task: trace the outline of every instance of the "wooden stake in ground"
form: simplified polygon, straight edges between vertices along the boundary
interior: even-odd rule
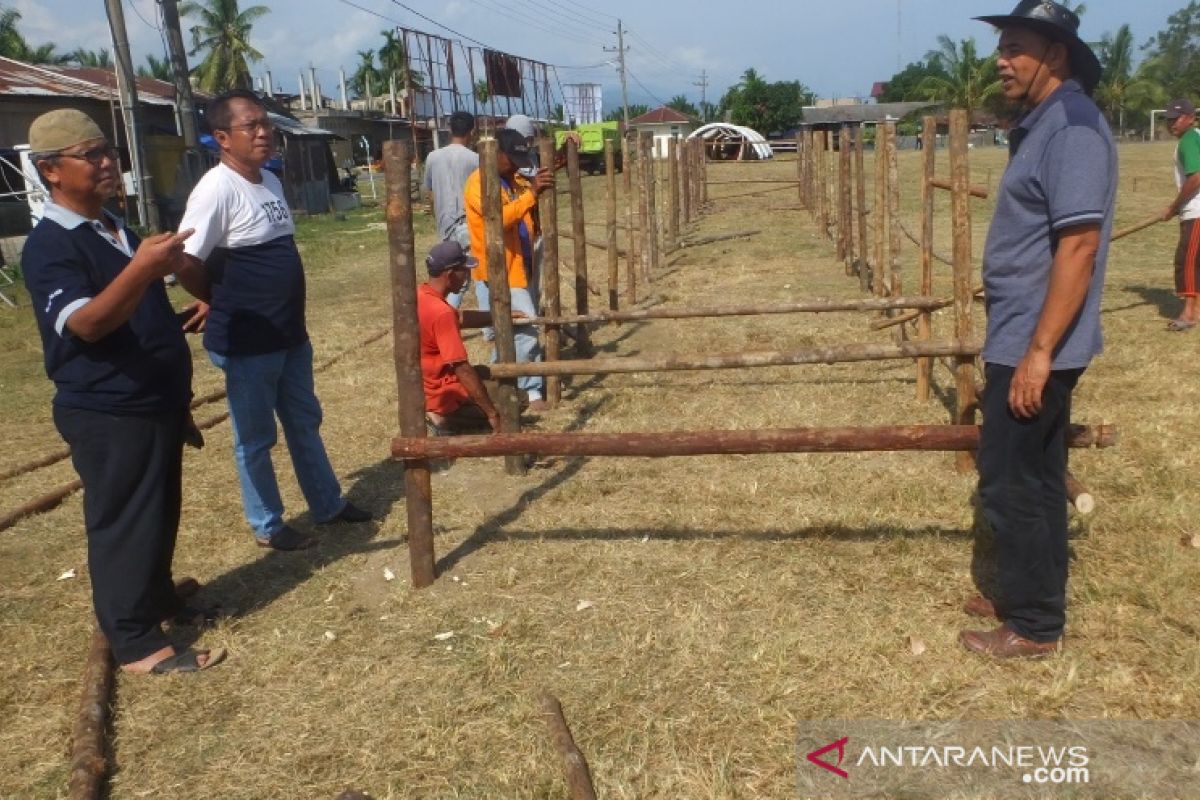
[[[641,262],[639,225],[641,220],[637,173],[639,166],[636,149],[636,139],[628,135],[623,142],[623,171],[626,206],[626,215],[629,244],[627,255],[627,285],[628,301],[631,305],[637,303],[637,275]]]
[[[933,291],[933,242],[934,228],[933,205],[933,188],[929,183],[936,173],[936,116],[924,116],[922,126],[923,175],[921,187],[922,220],[920,254],[920,291],[925,296],[931,296]],[[930,399],[933,364],[932,358],[922,358],[917,360],[917,400],[924,402]],[[929,340],[932,336],[932,313],[923,310],[918,317],[918,340]]]
[[[708,168],[707,147],[704,139],[698,139],[699,146],[698,151],[700,186],[700,196],[701,206],[706,205],[709,201],[707,172]]]
[[[573,234],[574,238],[573,253],[576,312],[586,315],[588,306],[588,269],[586,251],[586,227],[583,194],[577,141],[570,137],[567,141],[567,162]],[[581,326],[575,330],[576,350],[582,354],[590,354],[591,348],[587,329]]]
[[[563,760],[571,800],[597,800],[587,760],[577,746],[565,718],[561,704],[558,699],[543,691],[540,699],[541,711],[544,720],[549,728],[554,745]]]
[[[801,206],[805,206],[804,179],[804,134],[802,130],[798,130],[795,137],[796,151],[796,179],[798,191],[798,201]]]
[[[692,197],[693,193],[692,182],[692,171],[691,167],[693,146],[692,140],[684,139],[680,145],[680,156],[681,188],[680,192],[682,204],[682,212],[684,225],[691,223],[692,213]]]
[[[851,125],[843,124],[840,129],[839,150],[839,248],[847,276],[853,276],[853,231],[851,185]]]
[[[639,254],[638,265],[641,272],[642,283],[648,287],[650,281],[650,269],[649,265],[650,251],[650,240],[652,233],[648,209],[648,200],[646,188],[646,182],[649,178],[647,173],[652,168],[642,145],[642,136],[635,132],[634,143],[637,155],[637,171],[635,175],[636,183],[635,190],[638,196],[639,218]]]
[[[884,129],[878,123],[875,127],[874,157],[873,161],[874,181],[873,218],[874,246],[873,289],[876,296],[881,297],[886,295],[885,266],[886,259],[884,246],[887,222],[885,185],[886,177],[886,161],[884,155]]]
[[[538,201],[542,240],[541,303],[547,316],[561,316],[561,295],[559,265],[558,199],[556,190],[544,192]],[[561,329],[552,325],[544,331],[545,361],[557,361],[561,356]],[[561,379],[557,376],[546,376],[546,400],[553,408],[561,401]],[[546,138],[539,141],[539,163],[552,165],[555,151],[553,139]]]
[[[973,297],[970,195],[970,175],[968,157],[969,120],[966,110],[957,109],[950,112],[950,157],[952,186],[953,274],[955,305],[955,337],[965,341],[973,336],[972,310]],[[974,358],[960,355],[956,360],[956,411],[954,420],[955,424],[973,424],[976,417]],[[960,453],[955,460],[959,471],[964,472],[974,469],[974,458],[972,453]]]
[[[829,227],[831,220],[829,198],[827,149],[828,145],[828,133],[823,131],[818,133],[817,145],[815,154],[816,160],[816,187],[818,194],[818,225],[821,238],[825,239],[829,237]]]
[[[420,359],[419,325],[417,311],[417,279],[410,182],[412,162],[408,146],[399,140],[384,143],[384,159],[387,203],[386,208],[393,307],[394,357],[398,394],[398,420],[401,434],[407,438],[423,438],[426,434],[424,393]],[[436,578],[433,533],[430,475],[428,461],[405,461],[404,478],[410,566],[413,586],[418,589],[431,585]],[[491,140],[491,174],[495,176],[495,141]],[[498,178],[493,177],[492,186],[497,189]],[[504,288],[507,296],[507,281],[503,280]],[[501,249],[500,264],[504,263]]]
[[[619,270],[617,236],[617,188],[615,168],[615,153],[612,139],[606,139],[604,145],[606,177],[606,221],[609,304],[610,310],[617,310],[619,306]]]
[[[498,142],[494,139],[486,139],[479,142],[482,209],[484,218],[488,284],[497,360],[501,364],[516,364],[516,352],[510,292],[503,235],[503,199],[498,167]],[[497,388],[496,404],[500,413],[502,431],[509,432],[520,432],[519,403],[515,379],[501,380]],[[505,457],[505,470],[508,475],[523,475],[527,472],[524,455],[514,454]],[[577,241],[575,248],[577,254],[584,249]],[[585,307],[587,290],[585,282],[583,293]],[[548,265],[548,269],[555,269],[558,265]]]
[[[670,210],[668,220],[667,251],[671,252],[678,247],[680,232],[680,220],[681,216],[679,182],[679,140],[673,136],[668,143],[668,174]]]
[[[97,627],[92,634],[84,672],[82,694],[72,733],[68,797],[72,800],[96,800],[101,797],[108,770],[107,728],[114,683],[113,661],[107,640]]]
[[[860,122],[854,125],[855,136],[854,161],[856,200],[856,224],[858,236],[857,266],[860,282],[860,290],[865,293],[870,291],[870,278],[867,229],[866,183],[864,157],[864,138],[865,128]]]
[[[896,124],[889,121],[886,125],[888,131],[887,142],[888,190],[888,202],[889,270],[890,280],[888,288],[889,295],[903,295],[903,281],[900,246],[899,212],[900,204],[900,185],[898,169],[898,142]]]
[[[644,158],[643,179],[647,205],[647,218],[646,239],[648,254],[646,261],[647,273],[645,277],[647,283],[651,282],[654,275],[658,273],[660,264],[659,241],[659,226],[657,212],[656,189],[656,177],[653,133],[643,132],[640,136],[640,151]]]

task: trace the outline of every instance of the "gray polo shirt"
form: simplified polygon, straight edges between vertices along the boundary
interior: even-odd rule
[[[463,188],[468,177],[478,168],[479,158],[475,152],[460,144],[451,144],[429,153],[426,161],[424,187],[434,193],[434,211],[439,237],[445,240],[456,222],[465,218]]]
[[[1069,80],[1021,120],[1010,134],[1010,160],[1000,185],[995,213],[988,234],[982,263],[988,321],[983,357],[986,362],[1015,367],[1026,353],[1042,311],[1060,230],[1084,224],[1101,224],[1101,238],[1088,295],[1078,315],[1066,331],[1053,355],[1052,370],[1084,368],[1102,349],[1100,308],[1117,189],[1117,157],[1113,136],[1101,112],[1076,81]]]

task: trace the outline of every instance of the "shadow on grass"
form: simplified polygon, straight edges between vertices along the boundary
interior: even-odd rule
[[[778,528],[761,530],[729,529],[650,528],[640,527],[627,529],[601,528],[541,530],[527,532],[507,530],[503,535],[509,540],[550,541],[620,541],[624,540],[679,541],[699,541],[729,539],[763,542],[785,542],[812,539],[827,539],[854,542],[888,539],[914,539],[939,538],[968,539],[972,535],[970,530],[932,525],[909,529],[895,526],[879,525],[859,526],[815,525],[796,529]]]
[[[353,483],[345,495],[351,502],[370,511],[375,519],[364,523],[337,523],[325,526],[312,525],[308,513],[288,519],[288,524],[316,532],[319,544],[308,550],[292,552],[259,549],[246,537],[247,551],[262,553],[257,559],[241,565],[207,582],[203,590],[205,595],[223,604],[233,617],[245,616],[267,606],[326,567],[349,555],[393,548],[403,543],[402,539],[374,540],[381,526],[381,521],[403,495],[403,464],[388,458],[349,475]]]
[[[1171,289],[1141,285],[1124,286],[1124,290],[1141,297],[1143,302],[1115,308],[1103,309],[1102,314],[1109,314],[1146,305],[1156,306],[1160,316],[1167,319],[1174,319],[1179,311],[1181,302]]]
[[[482,548],[494,533],[518,520],[529,505],[575,476],[590,459],[583,457],[573,457],[565,460],[562,467],[536,486],[526,491],[510,506],[482,523],[465,539],[435,562],[436,574],[440,575],[452,569],[463,559]],[[571,423],[565,428],[566,432],[578,431],[609,402],[610,398],[604,397],[591,402],[579,409]]]

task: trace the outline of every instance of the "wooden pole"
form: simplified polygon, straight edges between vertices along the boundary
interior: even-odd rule
[[[576,313],[585,315],[588,311],[588,273],[586,239],[586,226],[582,183],[577,141],[573,138],[567,140],[567,163],[573,234],[573,257]],[[590,354],[591,350],[588,331],[582,325],[575,330],[576,351],[582,354]]]
[[[629,245],[627,255],[627,283],[628,303],[632,305],[637,302],[637,275],[641,261],[639,225],[641,221],[638,170],[640,166],[636,145],[636,138],[627,136],[623,142],[623,171],[626,206],[626,215]]]
[[[851,183],[852,179],[851,142],[851,125],[843,124],[841,128],[839,155],[839,199],[840,207],[839,216],[840,226],[839,226],[842,256],[847,277],[854,274],[853,261],[854,239]]]
[[[805,428],[766,430],[724,430],[639,433],[544,433],[502,434],[411,439],[397,438],[392,441],[393,457],[401,459],[427,457],[436,458],[491,457],[513,452],[535,451],[544,455],[572,456],[665,457],[708,455],[746,455],[774,453],[912,451],[969,451],[978,447],[979,427],[972,425],[917,425],[905,426]],[[1116,429],[1110,426],[1089,426],[1073,425],[1068,437],[1068,446],[1077,449],[1113,447],[1116,442]]]
[[[1066,476],[1066,485],[1068,498],[1079,514],[1086,515],[1094,511],[1096,502],[1094,496],[1072,473],[1068,472]]]
[[[656,164],[653,133],[645,132],[641,134],[641,145],[645,160],[644,183],[647,200],[647,240],[649,256],[647,263],[648,272],[645,277],[648,284],[658,272],[660,264],[660,230],[657,211],[656,186]]]
[[[394,140],[385,142],[383,150],[386,188],[386,208],[393,311],[393,345],[398,394],[398,421],[401,435],[411,440],[426,436],[424,392],[420,360],[420,342],[417,309],[417,281],[410,184],[412,164],[411,153],[406,143]],[[411,577],[414,588],[430,586],[436,580],[430,474],[427,461],[411,461],[405,463],[404,480]],[[495,175],[494,140],[492,146],[492,175]],[[503,266],[503,251],[498,258]],[[506,297],[507,282],[503,281]]]
[[[971,186],[967,188],[969,196],[981,199],[986,199],[990,196],[988,191],[985,187]],[[931,186],[935,188],[950,191],[954,190],[952,181],[946,181],[935,177],[929,181]]]
[[[973,308],[972,253],[970,200],[970,175],[968,155],[969,120],[966,110],[958,109],[950,111],[950,160],[952,181],[953,277],[955,304],[955,336],[968,340],[973,334],[972,312]],[[956,359],[956,409],[954,420],[957,424],[974,424],[976,415],[974,358],[960,354]],[[974,459],[971,453],[960,453],[956,459],[958,471],[965,472],[974,469]]]
[[[895,344],[859,344],[809,347],[786,351],[741,352],[698,356],[671,354],[651,356],[631,356],[558,361],[554,363],[526,364],[500,363],[476,367],[482,376],[494,378],[512,378],[536,374],[589,375],[646,372],[691,371],[814,364],[826,364],[911,359],[921,356],[955,356],[973,357],[980,352],[979,344],[972,342],[910,342]]]
[[[678,248],[680,232],[680,220],[681,216],[679,182],[680,177],[679,162],[679,140],[673,136],[669,141],[668,148],[668,173],[670,212],[668,219],[667,251],[670,252]]]
[[[702,206],[707,205],[709,201],[709,191],[707,171],[708,167],[707,146],[703,139],[698,139],[699,144],[698,149],[698,155],[700,186],[700,200]]]
[[[902,273],[900,232],[898,222],[900,218],[900,183],[898,169],[898,140],[896,124],[888,121],[887,155],[888,163],[888,202],[889,270],[890,280],[888,288],[889,295],[898,295],[903,293],[903,277]]]
[[[684,139],[680,147],[681,196],[683,221],[685,225],[690,224],[692,217],[692,197],[693,193],[692,180],[692,153],[694,149],[693,140]]]
[[[83,687],[80,704],[72,730],[68,797],[72,800],[95,800],[101,797],[109,768],[108,762],[107,729],[114,684],[113,660],[107,640],[98,628],[92,632],[83,679]]]
[[[854,158],[855,164],[856,214],[856,223],[858,238],[857,268],[860,281],[860,291],[870,292],[870,277],[867,230],[866,180],[864,166],[864,127],[860,122],[854,126],[855,136]]]
[[[803,207],[806,201],[804,187],[804,161],[805,157],[804,144],[804,134],[802,130],[798,130],[795,137],[796,147],[796,178],[798,193],[798,202]]]
[[[606,178],[606,221],[609,294],[609,309],[616,311],[619,306],[619,258],[617,240],[617,186],[615,168],[615,152],[612,140],[605,140],[604,147]]]
[[[920,287],[922,295],[929,296],[933,294],[933,239],[934,233],[933,190],[929,183],[936,171],[936,117],[927,115],[923,118],[922,135],[923,177],[921,188],[922,220],[920,254]],[[932,359],[922,358],[917,361],[917,400],[924,402],[930,400],[933,365]],[[918,339],[929,340],[932,336],[932,313],[923,310],[918,317]]]
[[[637,151],[638,169],[636,176],[640,219],[639,226],[639,265],[642,283],[648,286],[650,282],[650,266],[649,268],[651,228],[648,210],[648,196],[646,186],[646,181],[651,179],[648,173],[650,169],[641,134],[635,134],[634,142]]]
[[[1157,224],[1163,221],[1158,214],[1152,217],[1145,219],[1140,222],[1130,226],[1112,234],[1110,241],[1114,242],[1152,226]]]
[[[587,761],[575,742],[564,715],[561,703],[548,693],[543,692],[540,700],[542,716],[550,731],[555,748],[562,758],[571,800],[596,800],[596,795]]]
[[[829,238],[830,213],[828,177],[828,133],[822,130],[818,135],[816,154],[816,170],[817,174],[816,187],[818,194],[818,225],[821,238],[825,239]]]
[[[480,161],[481,193],[484,222],[488,285],[497,359],[500,365],[516,365],[516,352],[510,288],[508,280],[505,249],[503,237],[503,200],[498,165],[498,142],[493,138],[480,140],[478,147]],[[509,379],[499,382],[495,399],[501,416],[502,431],[516,433],[520,431],[519,404],[515,380]],[[505,457],[505,470],[508,475],[523,475],[527,471],[523,454],[511,454]],[[553,374],[548,372],[526,372],[527,375]],[[547,270],[557,269],[558,264],[547,264]],[[520,365],[541,367],[549,364]],[[575,196],[573,191],[571,200],[574,206]],[[575,249],[577,253],[583,249],[577,245]],[[586,304],[586,285],[584,292]]]
[[[810,212],[811,218],[815,221],[819,220],[819,204],[817,198],[817,139],[815,130],[810,128],[806,130],[805,139],[806,204]]]
[[[561,316],[561,302],[558,198],[556,190],[543,192],[538,201],[542,240],[541,303],[548,316]],[[560,360],[562,332],[558,326],[550,326],[544,331],[545,360],[551,362]],[[546,401],[553,408],[561,401],[561,379],[557,376],[546,376]],[[555,148],[553,139],[543,138],[539,143],[539,162],[543,164],[553,164]]]
[[[886,259],[884,246],[887,220],[885,187],[886,173],[885,140],[887,136],[883,125],[875,124],[874,161],[873,165],[875,185],[873,208],[874,256],[872,279],[874,293],[878,298],[886,295],[885,264]]]

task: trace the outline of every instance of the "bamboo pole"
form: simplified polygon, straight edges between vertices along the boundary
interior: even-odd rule
[[[107,639],[97,627],[91,635],[89,651],[85,664],[82,695],[72,730],[68,797],[72,800],[94,800],[101,797],[109,768],[108,760],[107,729],[114,684],[113,660]]]
[[[931,296],[933,291],[933,247],[934,223],[933,192],[929,182],[936,169],[936,117],[926,115],[923,119],[922,134],[923,178],[921,190],[922,220],[920,251],[920,287],[922,295]],[[933,365],[932,359],[922,358],[917,361],[917,399],[922,402],[930,400]],[[932,313],[926,309],[918,315],[918,340],[932,339]]]
[[[665,457],[709,455],[747,455],[777,453],[809,453],[904,451],[969,451],[978,448],[979,427],[974,425],[915,425],[903,426],[804,428],[765,430],[723,430],[640,433],[534,433],[423,438],[415,439],[395,438],[392,443],[393,457],[399,459],[489,457],[515,452],[535,451],[544,455],[570,456]],[[1068,437],[1068,446],[1075,449],[1113,447],[1117,440],[1116,429],[1108,425],[1090,426],[1073,425]]]
[[[669,218],[667,252],[675,250],[679,244],[681,214],[679,185],[680,179],[680,170],[679,159],[680,153],[679,140],[673,137],[669,140],[668,170],[670,213]]]
[[[648,284],[658,272],[660,265],[660,230],[658,216],[656,192],[656,162],[654,152],[654,135],[647,132],[641,135],[641,145],[645,158],[644,186],[647,198],[647,237],[649,256],[647,263],[648,272],[645,277]]]
[[[417,309],[417,281],[410,184],[412,160],[407,143],[394,140],[383,144],[386,190],[386,210],[393,311],[394,360],[398,393],[397,407],[400,432],[405,438],[418,439],[426,436],[424,392],[420,360],[420,342]],[[405,463],[404,479],[411,577],[414,588],[430,586],[436,578],[429,463],[419,460]],[[496,189],[495,140],[490,141],[492,186]],[[504,262],[502,249],[499,256],[488,256],[499,260],[502,275]],[[492,298],[497,294],[494,281],[489,281]],[[507,280],[502,282],[507,297]]]
[[[587,375],[724,369],[911,359],[920,356],[960,356],[969,359],[981,352],[977,342],[905,342],[898,344],[859,344],[809,347],[786,351],[743,352],[697,356],[673,354],[565,360],[549,364],[526,364],[500,363],[476,367],[484,377],[511,378],[536,374]]]
[[[581,170],[579,161],[578,144],[573,137],[567,140],[567,163],[573,236],[573,249],[574,280],[576,312],[580,314],[588,314],[588,272],[586,238],[586,228]],[[576,351],[582,354],[590,354],[591,346],[587,329],[581,326],[575,330]]]
[[[558,266],[560,257],[558,199],[556,191],[547,191],[540,196],[538,201],[542,240],[541,304],[549,317],[561,316],[561,296],[560,275]],[[551,362],[559,360],[561,356],[562,332],[558,326],[549,326],[544,332],[545,360]],[[546,401],[553,409],[561,400],[561,379],[557,376],[546,376]],[[539,143],[539,161],[543,164],[553,164],[555,147],[553,139],[543,138]]]
[[[553,318],[549,317],[534,319],[531,324],[549,326],[641,321],[646,320],[669,320],[806,313],[826,313],[913,309],[937,309],[952,305],[954,301],[929,297],[898,297],[875,299],[826,300],[821,299],[780,304],[761,303],[717,306],[659,307]]]
[[[558,699],[543,691],[540,699],[541,713],[549,729],[556,749],[562,758],[571,800],[597,800],[587,760],[576,744],[566,720],[561,704]]]
[[[485,245],[490,302],[498,365],[516,365],[516,352],[510,288],[508,280],[503,230],[503,202],[498,163],[498,142],[494,139],[486,139],[479,142],[481,189],[485,234]],[[519,404],[515,380],[510,378],[499,382],[495,398],[501,418],[501,427],[504,432],[520,433]],[[522,475],[526,473],[525,457],[520,454],[509,454],[505,460],[505,470],[508,475]],[[526,375],[553,374],[534,370]],[[586,283],[583,302],[586,310]],[[519,366],[550,366],[545,364],[523,365]],[[573,190],[572,205],[577,200]],[[547,265],[549,269],[557,269],[556,265]],[[584,249],[576,246],[576,254]],[[576,174],[578,165],[576,152]],[[579,292],[577,283],[577,301]]]
[[[898,166],[898,140],[896,124],[888,121],[888,148],[887,152],[888,164],[888,183],[889,187],[888,200],[889,267],[890,279],[888,290],[889,295],[898,295],[903,293],[903,277],[901,259],[900,231],[898,227],[900,202],[900,184]]]
[[[608,251],[609,309],[616,311],[619,306],[619,258],[617,240],[617,186],[615,168],[615,152],[612,140],[605,140],[604,147],[606,178],[606,227]]]
[[[973,302],[971,221],[970,200],[970,175],[968,157],[969,120],[966,110],[958,109],[950,111],[950,159],[952,180],[953,271],[955,306],[955,336],[969,340],[973,334],[972,308]],[[956,361],[956,410],[954,421],[958,424],[974,424],[977,405],[974,395],[975,378],[974,359],[960,354]],[[971,453],[962,453],[956,459],[957,469],[963,473],[974,468],[974,459]]]

